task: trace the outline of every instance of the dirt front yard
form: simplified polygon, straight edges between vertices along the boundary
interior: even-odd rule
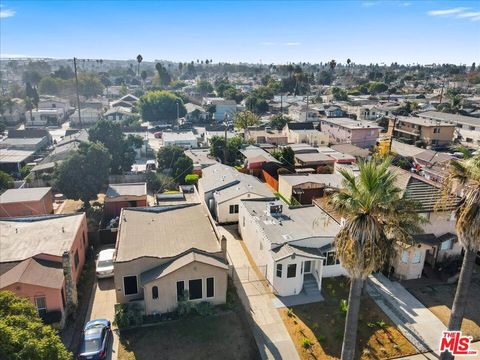
[[[259,359],[258,349],[249,329],[236,312],[231,311],[217,316],[199,317],[184,319],[151,327],[140,328],[121,332],[118,360],[164,359],[169,360],[208,359],[212,360],[229,359]]]
[[[402,284],[436,316],[446,325],[448,325],[452,305],[456,290],[456,284],[434,284],[418,286],[415,281],[407,281]],[[469,295],[469,299],[461,330],[467,335],[472,336],[475,341],[480,340],[480,278],[472,279]]]
[[[328,279],[324,279],[322,294],[326,300],[322,302],[297,306],[287,309],[280,309],[281,315],[294,342],[301,359],[336,359],[340,358],[345,320],[345,313],[346,307],[341,305],[342,301],[348,299],[349,283],[346,278]],[[368,295],[364,295],[362,300],[358,327],[357,348],[356,353],[358,359],[384,359],[415,354],[416,350],[410,342],[406,339]]]

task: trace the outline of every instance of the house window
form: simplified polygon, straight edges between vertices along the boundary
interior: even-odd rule
[[[296,271],[297,265],[295,264],[289,264],[287,268],[287,278],[292,278],[296,277]]]
[[[152,289],[152,299],[158,299],[158,288],[157,286],[153,286]]]
[[[79,262],[79,259],[78,250],[75,251],[74,260],[74,266],[75,270],[77,270]]]
[[[416,250],[413,255],[412,262],[412,264],[416,264],[420,263],[421,259],[421,252],[420,250]]]
[[[405,251],[405,249],[402,253],[401,259],[402,263],[408,263],[409,256],[408,251]]]
[[[280,278],[282,277],[282,266],[283,268],[282,264],[277,264],[276,269],[276,276]]]
[[[453,245],[453,239],[449,239],[449,240],[442,242],[441,247],[440,251],[441,250],[448,250],[452,249]]]
[[[212,277],[206,279],[206,297],[209,298],[213,298],[214,296],[214,278]]]
[[[434,131],[432,132],[436,133],[440,133],[440,128],[434,128]]]
[[[334,251],[328,251],[326,255],[326,265],[335,265],[340,263],[336,256],[336,252]]]
[[[47,311],[46,304],[46,298],[43,296],[39,296],[41,297],[35,297],[35,305],[39,315],[41,317],[45,315],[46,315]]]
[[[184,300],[184,281],[179,281],[176,283],[177,293],[177,301],[181,301]]]
[[[202,279],[198,279],[194,280],[189,280],[189,299],[192,300],[200,299],[203,297],[202,294]]]
[[[126,296],[129,295],[134,295],[138,293],[137,282],[137,276],[126,276],[123,278],[124,284],[124,293]]]
[[[235,214],[239,212],[239,206],[238,204],[236,205],[230,205],[229,208],[229,213],[231,214]]]

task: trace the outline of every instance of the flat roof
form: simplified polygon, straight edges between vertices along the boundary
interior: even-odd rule
[[[164,142],[169,141],[196,141],[198,138],[194,135],[192,131],[189,131],[185,132],[163,132],[162,134],[163,140]]]
[[[38,138],[10,138],[10,137],[0,142],[0,146],[9,145],[35,145],[39,144],[43,141],[45,141],[46,137]]]
[[[399,116],[398,119],[397,123],[402,122],[409,123],[421,126],[432,127],[454,127],[455,125],[453,124],[442,122],[436,120],[424,118],[412,117]]]
[[[30,188],[10,189],[6,190],[3,194],[0,195],[0,204],[12,203],[23,202],[35,201],[39,201],[46,195],[51,191],[51,187],[40,187],[36,188]]]
[[[110,184],[107,189],[106,193],[106,197],[110,197],[111,198],[121,196],[142,196],[147,194],[146,182],[141,182],[139,183],[128,183]]]
[[[85,213],[80,214],[62,215],[52,215],[17,218],[4,218],[0,220],[0,262],[8,262],[21,261],[40,254],[47,254],[61,257],[64,251],[70,251],[72,244],[81,225],[85,218]]]
[[[0,163],[20,163],[25,161],[29,158],[34,155],[35,151],[20,150],[4,149],[0,149]]]
[[[328,155],[323,153],[301,153],[299,154],[295,154],[295,158],[300,161],[308,163],[309,162],[331,162],[331,163],[335,162],[335,159],[334,159]]]
[[[297,240],[305,239],[314,237],[323,238],[334,238],[340,229],[339,223],[337,222],[323,210],[315,206],[289,207],[283,203],[283,212],[274,216],[267,215],[267,205],[270,201],[260,200],[243,200],[242,203],[254,220],[263,231],[271,243],[278,244],[291,243]]]
[[[239,183],[220,190],[219,191],[215,191],[214,196],[217,202],[220,203],[227,201],[234,198],[248,194],[255,194],[264,197],[272,197],[273,193],[267,185],[255,177],[250,175],[245,175],[241,177],[241,178]]]
[[[209,253],[215,253],[221,251],[220,245],[213,228],[201,204],[186,204],[186,205],[137,208],[124,208],[121,213],[117,243],[117,249],[115,262],[125,262],[144,257],[168,258],[177,256],[191,249],[195,249]]]
[[[349,118],[329,118],[325,119],[321,119],[321,123],[325,122],[328,123],[334,124],[345,128],[352,129],[362,129],[366,128],[375,129],[382,129],[382,127],[378,126],[375,122],[363,121],[353,120]]]
[[[246,148],[241,150],[240,151],[240,152],[249,162],[260,161],[264,160],[266,162],[271,162],[280,163],[278,160],[269,153],[261,148],[256,146],[251,145]]]
[[[307,174],[305,175],[280,175],[279,180],[282,180],[293,186],[310,182],[315,183],[322,184],[333,187],[338,188],[342,187],[343,176],[339,174]]]
[[[436,111],[428,111],[424,112],[418,113],[418,116],[422,117],[426,117],[434,120],[438,120],[453,123],[453,124],[457,123],[466,124],[472,126],[480,126],[480,118],[471,117],[462,115],[445,113]]]

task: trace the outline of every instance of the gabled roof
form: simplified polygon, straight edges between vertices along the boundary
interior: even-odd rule
[[[323,259],[325,258],[318,248],[311,248],[296,246],[286,243],[276,248],[271,250],[272,256],[274,261],[276,261],[295,255],[308,258],[317,259]]]
[[[217,267],[228,270],[228,266],[223,259],[211,255],[199,253],[195,251],[191,251],[172,260],[144,272],[140,276],[140,281],[142,285],[143,285],[152,281],[166,276],[181,268],[194,262],[197,262]]]
[[[63,271],[61,263],[54,262],[31,258],[29,258],[21,262],[7,272],[0,276],[0,289],[11,285],[17,283],[27,284],[32,285],[50,288],[60,289],[63,287],[64,277]]]

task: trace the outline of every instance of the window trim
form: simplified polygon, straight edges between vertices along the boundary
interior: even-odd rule
[[[401,256],[401,260],[400,258],[401,263],[406,264],[410,263],[409,262],[410,256],[409,257],[409,252],[407,250],[403,250]],[[406,254],[406,261],[404,261],[404,256],[405,258],[404,254],[405,256]]]
[[[204,299],[203,288],[204,284],[203,283],[203,278],[194,278],[188,280],[188,301],[197,301],[202,300]],[[198,281],[196,280],[200,280],[201,284],[200,288],[202,292],[202,293],[200,298],[192,299],[191,300],[190,282],[193,281]]]
[[[277,263],[276,266],[276,277],[281,278],[282,278],[283,272],[283,264],[281,263]],[[280,271],[280,276],[278,276],[278,275],[279,269]],[[280,269],[279,268],[280,266]]]
[[[122,277],[122,281],[123,295],[126,296],[134,296],[139,294],[138,277],[137,275],[125,275],[123,276]],[[128,294],[126,294],[125,290],[126,290],[125,286],[125,282],[124,281],[126,277],[135,277],[136,279],[136,293]]]
[[[210,276],[205,278],[205,297],[206,299],[210,299],[215,298],[215,287],[216,281],[214,276]],[[213,288],[212,287],[213,293],[213,295],[212,296],[208,296],[208,279],[212,279],[213,280],[212,284]]]
[[[418,249],[416,249],[413,254],[412,259],[412,264],[417,264],[421,263],[422,257],[421,251]],[[416,256],[418,253],[418,261],[416,261]]]
[[[291,263],[293,264],[288,264],[287,267],[287,279],[290,278],[296,278],[297,276],[297,263]],[[289,276],[289,269],[290,267],[294,267],[295,269],[295,271],[294,276]]]
[[[45,295],[36,295],[35,297],[34,295],[34,300],[35,308],[37,312],[39,315],[40,317],[40,310],[44,310],[45,311],[45,315],[48,311],[46,297]],[[37,299],[44,299],[44,308],[39,308],[37,304]]]
[[[187,290],[185,286],[185,280],[179,280],[177,281],[176,282],[176,295],[177,303],[183,300],[179,300],[178,287],[178,283],[182,283],[183,285],[183,290],[182,299],[185,295],[185,291]]]

